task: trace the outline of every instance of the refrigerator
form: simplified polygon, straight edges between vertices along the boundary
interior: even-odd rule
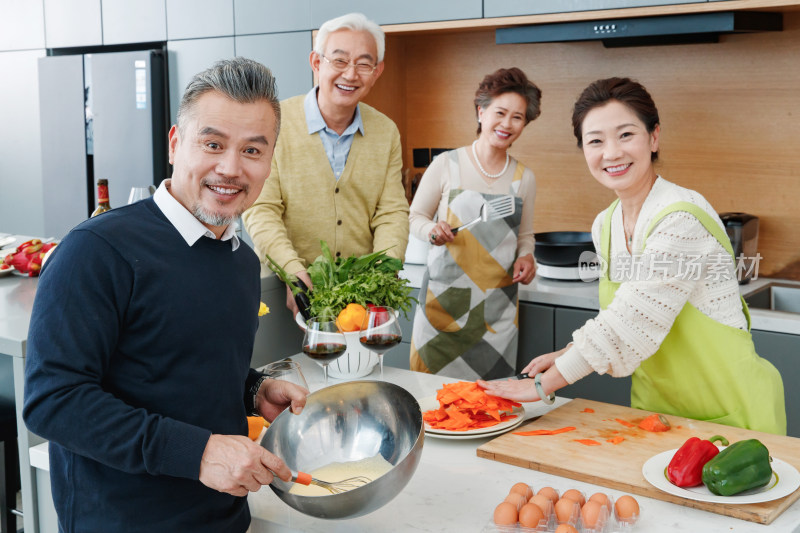
[[[168,137],[169,119],[166,54],[163,49],[59,55],[40,58],[38,63],[42,157],[44,227],[46,236],[62,238],[72,227],[87,219],[96,206],[96,181],[104,177],[109,182],[109,197],[112,208],[127,204],[130,188],[157,185],[170,174],[168,159]]]

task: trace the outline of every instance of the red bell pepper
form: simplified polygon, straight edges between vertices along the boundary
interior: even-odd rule
[[[667,476],[670,482],[679,487],[690,487],[702,485],[702,470],[704,465],[720,452],[714,442],[719,440],[722,445],[728,446],[728,441],[724,437],[717,435],[708,440],[702,440],[697,437],[691,437],[678,449],[667,467]]]

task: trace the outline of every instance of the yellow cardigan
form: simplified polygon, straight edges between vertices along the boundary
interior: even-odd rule
[[[282,124],[272,163],[272,170],[257,201],[243,215],[245,227],[263,264],[267,254],[291,274],[303,270],[321,253],[320,240],[326,241],[332,252],[343,257],[387,249],[389,255],[403,260],[409,233],[408,216],[409,208],[401,181],[402,162],[400,137],[396,125],[386,116],[366,104],[359,104],[365,135],[356,132],[342,175],[337,182],[318,134],[309,135],[303,105],[305,94],[281,101]]]

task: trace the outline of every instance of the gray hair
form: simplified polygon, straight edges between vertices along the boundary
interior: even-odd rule
[[[270,70],[260,63],[243,57],[218,61],[211,67],[195,75],[188,84],[182,97],[177,114],[177,128],[182,132],[186,121],[191,114],[198,99],[207,92],[216,91],[240,103],[254,103],[265,100],[272,106],[276,118],[275,133],[277,137],[280,127],[281,112],[277,92],[276,81]]]
[[[385,49],[385,38],[384,33],[378,24],[370,20],[364,15],[360,13],[351,13],[329,20],[322,24],[317,33],[314,48],[314,52],[320,55],[324,54],[328,38],[331,33],[344,29],[348,29],[354,31],[367,31],[372,35],[376,43],[378,57],[377,62],[383,61]]]

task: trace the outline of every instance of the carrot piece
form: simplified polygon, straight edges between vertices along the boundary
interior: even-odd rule
[[[587,413],[593,413],[595,412],[594,409],[588,407],[583,410],[580,412]]]
[[[248,437],[254,441],[258,438],[266,424],[266,420],[260,416],[247,416],[248,430]]]
[[[662,432],[667,431],[671,428],[669,422],[662,414],[651,414],[644,419],[639,423],[639,427],[647,431],[656,432]]]
[[[574,441],[584,445],[591,446],[597,446],[601,445],[601,443],[591,439],[574,439]]]
[[[624,420],[622,419],[616,418],[615,421],[627,427],[635,427],[635,424],[632,423]]]
[[[495,425],[509,418],[506,414],[522,404],[505,399],[490,396],[474,382],[458,382],[444,385],[437,392],[437,399],[439,403],[439,409],[427,411],[423,414],[423,418],[433,429],[443,429],[455,431],[463,431]]]
[[[624,437],[620,436],[617,436],[612,438],[606,439],[606,442],[608,442],[615,445],[620,443],[624,441]]]

